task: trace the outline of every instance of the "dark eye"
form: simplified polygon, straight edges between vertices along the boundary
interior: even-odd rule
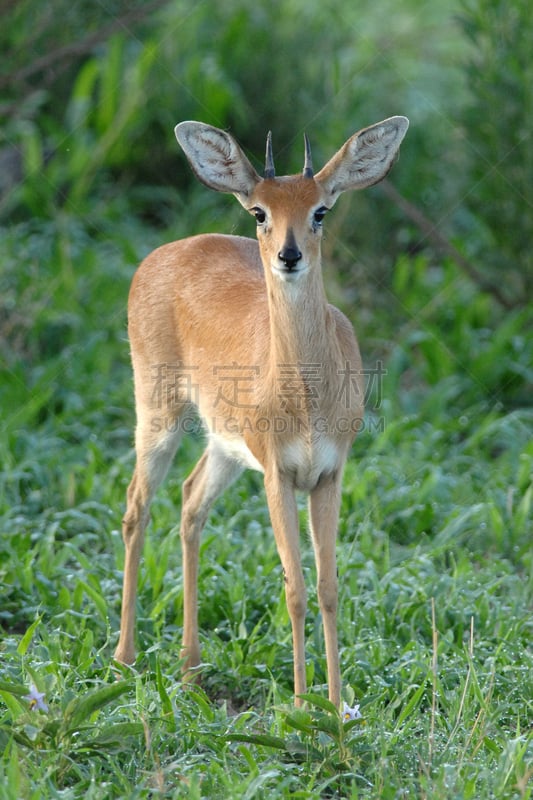
[[[251,209],[252,214],[253,213],[258,224],[262,224],[265,222],[266,218],[266,213],[261,209],[257,207],[255,207]]]
[[[313,221],[316,225],[320,225],[322,222],[328,210],[329,209],[325,207],[321,207],[315,211],[313,217]]]

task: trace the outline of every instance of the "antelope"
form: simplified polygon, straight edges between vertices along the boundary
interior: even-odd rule
[[[135,661],[134,629],[138,571],[151,502],[172,461],[195,406],[207,431],[207,448],[183,485],[180,535],[182,546],[184,599],[182,656],[184,680],[195,680],[201,663],[198,624],[199,539],[213,502],[246,467],[262,471],[271,524],[284,575],[286,601],[292,629],[295,705],[301,705],[306,686],[304,629],[307,601],[300,556],[296,491],[307,492],[311,535],[317,567],[317,592],[323,627],[330,702],[339,707],[341,687],[338,647],[336,541],[344,464],[363,417],[364,382],[358,344],[349,320],[326,300],[321,267],[322,220],[342,192],[368,187],[382,180],[393,165],[409,123],[404,116],[394,116],[355,133],[316,175],[306,134],[303,174],[276,178],[269,132],[264,177],[260,177],[234,138],[224,131],[197,121],[183,121],[174,128],[176,137],[198,179],[213,190],[233,194],[257,222],[257,240],[233,235],[201,234],[161,246],[144,259],[133,278],[128,303],[128,330],[133,368],[137,422],[135,436],[136,464],[128,492],[122,533],[125,547],[124,581],[120,633],[114,659],[127,664]]]

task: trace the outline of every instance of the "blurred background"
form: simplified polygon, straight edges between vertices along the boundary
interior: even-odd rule
[[[206,230],[254,234],[253,223],[232,197],[210,193],[194,179],[173,136],[177,121],[197,119],[231,130],[260,171],[267,131],[272,129],[278,174],[300,171],[303,161],[303,131],[311,138],[315,165],[318,169],[354,131],[390,115],[405,114],[412,122],[398,162],[385,183],[354,196],[344,196],[325,227],[324,258],[328,295],[354,322],[367,363],[385,359],[389,390],[377,400],[394,412],[421,409],[427,396],[434,410],[436,386],[441,405],[457,416],[472,405],[484,411],[511,409],[530,404],[532,381],[531,293],[533,282],[531,212],[533,205],[533,62],[530,56],[530,6],[523,0],[455,0],[445,3],[292,0],[280,3],[159,1],[147,2],[55,0],[53,5],[27,0],[1,3],[0,150],[0,400],[5,404],[6,460],[17,457],[22,429],[61,419],[72,441],[86,442],[105,417],[106,436],[130,445],[133,420],[125,309],[129,283],[138,261],[159,243]],[[96,395],[104,399],[92,420],[79,413]]]
[[[75,2],[60,0],[46,6],[32,0],[21,0],[15,7],[3,2],[0,38],[2,73],[0,80],[0,225],[22,249],[33,240],[44,259],[44,245],[58,249],[52,281],[65,276],[65,257],[85,238],[118,243],[125,261],[134,262],[155,242],[204,230],[253,232],[252,224],[229,197],[217,197],[196,184],[174,140],[173,125],[184,119],[197,119],[231,130],[260,170],[266,132],[273,130],[278,173],[301,170],[303,131],[311,137],[315,162],[319,166],[357,129],[394,114],[405,114],[412,122],[399,162],[386,185],[344,200],[329,224],[324,252],[332,298],[386,347],[395,327],[409,321],[430,302],[433,322],[440,314],[445,336],[453,313],[473,314],[473,297],[480,329],[495,327],[502,312],[526,308],[532,289],[531,210],[533,205],[532,104],[533,67],[526,33],[530,25],[528,3],[518,0],[510,10],[504,0],[459,0],[444,4],[295,0],[278,4],[190,2]],[[14,271],[4,259],[0,308],[0,329],[10,360],[24,346],[36,315],[26,270],[42,267],[19,251]],[[75,264],[71,290],[77,295],[101,264]],[[65,336],[74,319],[56,320]]]
[[[267,131],[272,130],[279,174],[301,170],[304,130],[310,136],[317,168],[357,129],[396,113],[410,117],[411,126],[399,161],[386,184],[342,201],[328,224],[324,255],[330,296],[345,310],[368,341],[364,351],[390,353],[403,324],[432,329],[416,336],[415,351],[425,351],[427,379],[443,377],[450,351],[465,344],[457,315],[477,332],[472,348],[490,362],[491,390],[500,401],[524,399],[524,380],[528,365],[523,339],[533,280],[531,213],[533,204],[532,103],[533,65],[529,51],[530,16],[527,1],[459,0],[444,4],[299,0],[274,4],[169,1],[107,3],[25,0],[2,4],[0,100],[0,213],[2,262],[0,301],[1,354],[8,364],[28,355],[37,358],[80,340],[81,315],[99,312],[88,287],[103,286],[95,274],[104,271],[110,285],[155,244],[199,231],[216,230],[253,234],[252,223],[231,198],[210,194],[194,180],[174,139],[173,126],[182,119],[198,119],[232,131],[259,170]],[[501,322],[507,326],[493,354],[490,341]],[[92,241],[96,257],[92,262],[83,243]],[[116,314],[125,301],[125,285],[114,309]],[[102,257],[98,244],[114,252]]]

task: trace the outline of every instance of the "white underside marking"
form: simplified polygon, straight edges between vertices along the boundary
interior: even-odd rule
[[[286,471],[294,473],[296,486],[304,490],[309,490],[315,487],[321,475],[326,474],[332,474],[338,467],[340,461],[338,447],[334,441],[324,436],[314,443],[313,447],[310,449],[307,443],[302,440],[297,439],[287,443],[283,449],[283,466]]]
[[[264,472],[264,468],[260,463],[253,455],[241,437],[223,437],[217,434],[209,433],[210,444],[220,450],[225,456],[238,462],[245,467]]]
[[[294,481],[296,488],[305,491],[311,491],[317,484],[321,475],[333,474],[338,468],[341,461],[338,447],[334,441],[324,436],[314,443],[312,447],[302,439],[294,439],[288,442],[282,447],[280,468],[286,473],[294,475]],[[210,447],[216,449],[222,457],[237,462],[245,468],[250,468],[264,473],[264,468],[251,452],[242,438],[236,436],[232,437],[224,437],[218,434],[209,433]]]

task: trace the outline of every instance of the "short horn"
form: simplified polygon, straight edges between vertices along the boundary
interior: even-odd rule
[[[312,178],[314,177],[310,144],[307,134],[304,133],[305,151],[305,159],[303,172],[303,176],[307,178]]]
[[[273,160],[272,147],[272,133],[270,130],[267,137],[266,148],[266,155],[265,162],[264,179],[271,179],[275,177],[275,169]]]

